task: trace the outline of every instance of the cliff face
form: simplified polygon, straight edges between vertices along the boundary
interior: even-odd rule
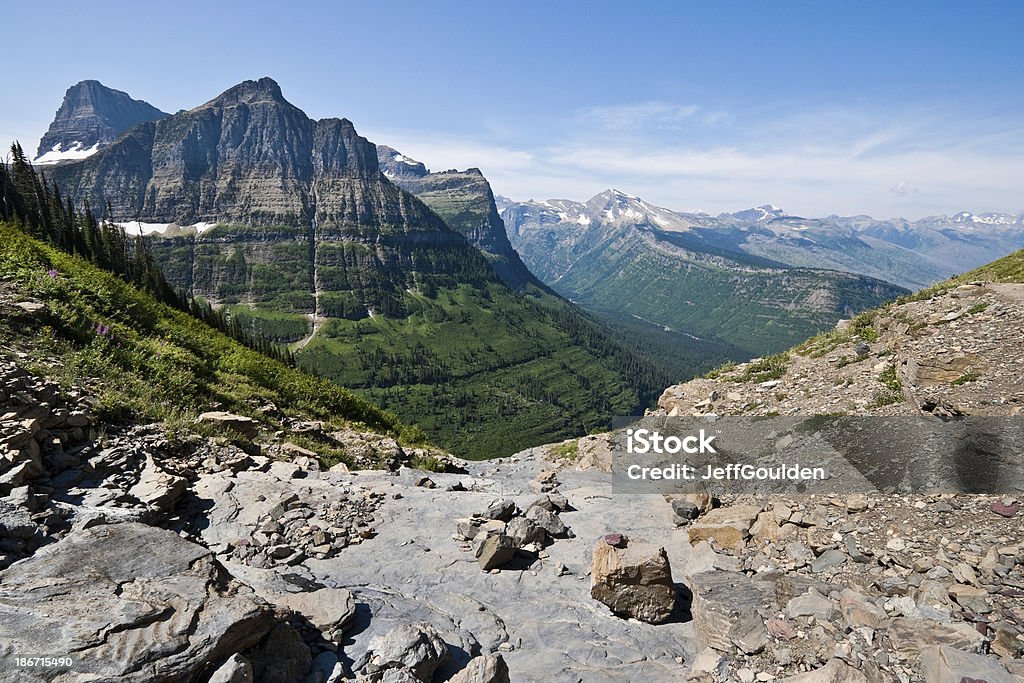
[[[464,171],[450,170],[431,174],[424,165],[387,146],[378,146],[377,150],[380,167],[384,174],[400,187],[415,195],[445,220],[447,224],[485,254],[503,282],[516,290],[529,285],[544,287],[526,266],[510,242],[502,219],[498,211],[490,184],[479,169],[471,168]]]
[[[110,143],[123,132],[141,123],[157,120],[168,115],[144,101],[133,99],[123,92],[109,88],[94,80],[85,80],[70,87],[47,132],[41,139],[37,155],[47,161],[60,161],[63,154],[83,153],[87,150]]]
[[[276,82],[265,78],[241,83],[197,108],[137,127],[114,144],[86,160],[54,168],[55,181],[72,196],[89,199],[93,206],[111,205],[114,220],[156,224],[219,225],[212,231],[194,232],[158,241],[154,249],[174,283],[198,295],[223,303],[265,302],[292,313],[367,317],[372,310],[398,315],[402,290],[416,287],[436,275],[442,280],[458,279],[460,271],[473,271],[470,279],[493,278],[483,258],[445,225],[428,207],[390,182],[379,170],[375,145],[359,135],[350,121],[343,119],[312,120],[284,98]],[[317,310],[318,291],[333,290]]]

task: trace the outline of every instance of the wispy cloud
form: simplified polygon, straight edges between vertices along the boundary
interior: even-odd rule
[[[580,109],[575,116],[577,122],[585,124],[593,124],[606,129],[619,131],[626,130],[633,131],[647,129],[678,130],[684,125],[696,122],[708,124],[719,120],[722,115],[717,113],[703,111],[700,106],[689,104],[676,104],[658,101],[649,101],[634,104],[607,106],[596,106]]]
[[[1017,116],[934,109],[877,110],[851,107],[829,107],[719,114],[711,126],[705,110],[698,105],[644,102],[633,105],[588,107],[572,113],[558,126],[525,142],[456,136],[439,137],[416,131],[380,131],[373,139],[392,145],[436,168],[478,166],[489,177],[496,192],[517,198],[585,198],[613,186],[671,208],[684,210],[729,211],[770,202],[804,215],[868,213],[880,217],[913,217],[961,211],[1019,211],[1024,208],[1024,158],[1015,152],[1024,146],[1024,126]]]

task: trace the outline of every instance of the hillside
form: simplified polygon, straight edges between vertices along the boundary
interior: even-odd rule
[[[87,159],[54,166],[51,176],[67,197],[99,207],[109,205],[113,219],[132,230],[151,233],[150,249],[169,281],[192,296],[225,308],[242,327],[291,345],[300,366],[362,393],[406,422],[420,425],[439,444],[468,457],[491,457],[524,447],[607,427],[611,415],[635,413],[650,404],[670,377],[649,360],[633,354],[570,306],[549,304],[509,288],[500,274],[528,280],[519,260],[477,248],[460,230],[472,228],[449,212],[452,228],[423,202],[390,181],[380,170],[377,148],[344,119],[312,120],[285,99],[278,84],[268,78],[238,84],[201,106],[132,129]],[[474,221],[482,206],[477,203],[457,212]],[[494,235],[491,210],[484,202],[484,228]],[[489,191],[481,176],[476,185]]]
[[[778,355],[720,368],[703,378],[668,388],[659,400],[660,413],[684,415],[708,413],[757,415],[821,413],[904,415],[930,413],[942,416],[967,415],[1018,415],[1024,408],[1024,393],[1019,382],[1024,358],[1019,341],[1024,317],[1024,250],[859,316]]]
[[[779,351],[856,313],[907,291],[876,279],[829,270],[799,268],[710,244],[685,229],[692,226],[666,211],[637,207],[636,199],[612,190],[593,197],[586,205],[560,200],[519,204],[506,208],[503,214],[512,242],[532,270],[557,292],[589,310],[623,319],[638,319],[693,337],[725,340],[739,351],[735,359]]]
[[[93,408],[99,419],[114,424],[139,420],[163,422],[169,430],[196,430],[195,420],[202,412],[225,411],[252,419],[253,427],[273,432],[304,421],[319,421],[327,431],[362,429],[420,442],[423,433],[402,426],[394,417],[335,384],[281,364],[246,347],[183,312],[162,304],[113,275],[34,239],[15,226],[0,224],[0,346],[38,373],[59,380],[65,387],[88,387],[93,395]],[[349,460],[350,455],[333,439],[313,434],[311,438],[297,437],[329,462]]]

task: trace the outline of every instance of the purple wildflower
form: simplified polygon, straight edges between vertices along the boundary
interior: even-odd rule
[[[52,278],[56,278],[59,272],[55,269],[52,269],[48,270],[47,275]]]

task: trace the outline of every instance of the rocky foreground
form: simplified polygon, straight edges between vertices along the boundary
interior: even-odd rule
[[[3,427],[0,473],[0,674],[12,681],[528,681],[1011,681],[1024,679],[1024,567],[1019,500],[994,496],[822,496],[737,498],[717,503],[708,496],[629,496],[611,493],[608,438],[596,437],[489,462],[450,462],[450,473],[428,473],[407,467],[410,454],[389,439],[353,433],[341,435],[352,447],[382,451],[395,467],[387,470],[323,471],[304,449],[263,438],[244,417],[213,413],[204,417],[224,429],[225,438],[172,438],[155,426],[118,427],[96,424],[83,393],[65,393],[6,362],[0,368]],[[67,656],[75,660],[70,667],[20,668],[14,656]]]

